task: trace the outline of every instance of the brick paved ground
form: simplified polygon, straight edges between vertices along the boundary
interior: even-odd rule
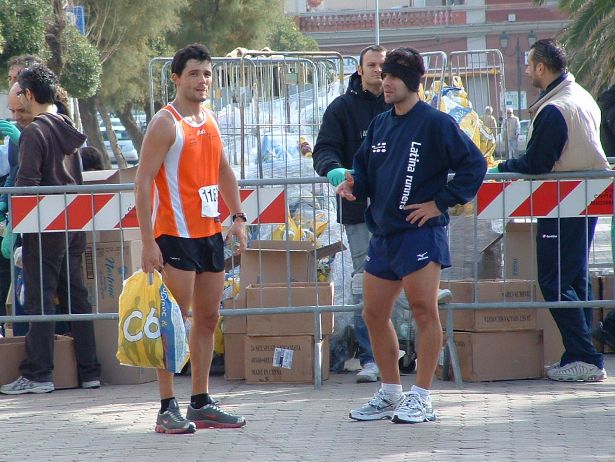
[[[615,418],[615,378],[599,384],[566,384],[537,380],[468,384],[460,390],[451,382],[435,382],[435,405],[439,415],[438,422],[415,425],[397,425],[388,421],[354,422],[347,418],[349,408],[362,404],[376,389],[375,384],[355,384],[353,374],[333,374],[320,391],[308,385],[250,385],[213,378],[212,389],[227,409],[244,414],[249,422],[243,429],[201,430],[193,435],[160,435],[152,431],[158,404],[156,383],[128,386],[105,386],[98,390],[65,390],[46,395],[0,396],[0,461],[59,461],[70,460],[153,461],[157,460],[292,461],[606,461],[615,460],[615,440],[612,435]],[[183,408],[190,391],[189,377],[178,377],[177,393]],[[608,375],[615,377],[615,356],[610,356],[607,363]],[[404,377],[405,388],[413,383],[414,375]]]

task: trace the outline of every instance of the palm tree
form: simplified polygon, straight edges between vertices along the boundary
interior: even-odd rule
[[[570,63],[569,67],[574,74],[577,81],[587,88],[592,94],[597,95],[611,83],[615,83],[615,0],[559,0],[559,8],[568,13],[573,22],[562,32],[559,38],[567,51]],[[535,3],[542,4],[545,0],[535,0]]]

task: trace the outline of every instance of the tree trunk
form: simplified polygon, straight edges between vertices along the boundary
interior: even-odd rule
[[[113,153],[117,161],[118,167],[120,169],[125,169],[128,167],[127,163],[119,146],[117,138],[113,129],[109,113],[104,103],[100,97],[96,95],[96,106],[102,118],[111,147]]]
[[[143,140],[143,134],[140,127],[134,120],[131,113],[132,109],[132,103],[128,102],[124,107],[118,114],[119,118],[126,130],[139,154],[140,154]]]
[[[45,40],[51,52],[51,56],[47,62],[49,68],[60,77],[64,65],[62,48],[61,43],[61,35],[67,24],[66,14],[63,7],[63,0],[52,0],[52,4],[54,12],[53,18],[48,25],[45,35]]]
[[[97,111],[96,106],[95,97],[91,97],[89,98],[79,100],[79,109],[83,131],[87,137],[87,142],[88,146],[94,147],[101,153],[104,167],[107,169],[111,169],[111,163],[105,147],[103,138],[99,128],[99,126],[96,115]]]

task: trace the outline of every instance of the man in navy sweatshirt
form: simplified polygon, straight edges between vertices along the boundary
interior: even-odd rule
[[[416,423],[436,420],[429,391],[442,343],[442,334],[437,302],[441,269],[451,265],[446,226],[449,221],[447,208],[468,202],[475,196],[485,175],[486,163],[478,148],[461,130],[453,118],[420,101],[418,93],[420,81],[425,72],[423,59],[417,51],[410,48],[399,48],[387,53],[382,70],[385,102],[393,105],[392,109],[376,117],[370,126],[365,140],[355,155],[352,174],[348,171],[336,192],[349,201],[370,199],[366,214],[366,222],[372,235],[365,266],[363,315],[368,327],[374,355],[382,377],[381,389],[364,405],[350,412],[350,417],[357,420],[393,419],[395,423]],[[408,298],[418,330],[418,350],[420,354],[415,383],[409,393],[403,394],[398,365],[398,343],[391,321],[393,303],[403,288]],[[448,171],[456,172],[454,178],[447,183]]]
[[[600,109],[590,94],[575,82],[574,78],[567,70],[567,61],[563,48],[553,39],[538,40],[530,49],[526,73],[530,78],[533,85],[541,90],[539,99],[530,106],[531,123],[528,134],[529,139],[525,156],[503,162],[492,168],[489,172],[518,172],[533,175],[561,171],[608,170],[609,166],[600,142]],[[567,218],[539,218],[537,222],[536,243],[538,281],[545,301],[568,301],[591,300],[590,284],[588,280],[588,256],[598,217],[571,217]],[[547,366],[547,378],[558,381],[578,381],[590,382],[606,380],[602,354],[597,352],[591,340],[592,308],[560,308],[550,310],[561,334],[565,350],[559,363]]]

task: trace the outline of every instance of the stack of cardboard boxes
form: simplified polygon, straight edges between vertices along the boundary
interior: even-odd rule
[[[322,345],[315,341],[315,317],[312,313],[239,316],[226,316],[222,325],[225,347],[225,378],[230,379],[244,379],[249,383],[271,383],[314,382],[313,366],[315,354],[320,354],[322,358],[322,378],[328,378],[329,362],[328,336],[333,332],[333,313],[323,313],[321,319]],[[224,301],[224,308],[304,306],[327,306],[333,304],[333,282],[317,282],[316,261],[342,249],[340,243],[316,249],[312,242],[253,241],[250,248],[241,256],[240,291],[237,299]]]
[[[474,309],[472,310],[455,310],[453,315],[454,339],[461,368],[462,380],[470,382],[481,381],[520,379],[541,377],[543,373],[543,350],[542,331],[538,329],[536,309]],[[440,286],[451,290],[454,303],[470,303],[474,301],[474,290],[476,290],[476,302],[482,303],[505,302],[525,302],[531,300],[533,282],[526,280],[489,281],[484,279],[475,284],[470,280],[465,281],[445,281]],[[442,368],[444,356],[441,356],[436,375],[441,379],[445,372]],[[447,315],[446,310],[441,310],[440,316],[445,330]]]

